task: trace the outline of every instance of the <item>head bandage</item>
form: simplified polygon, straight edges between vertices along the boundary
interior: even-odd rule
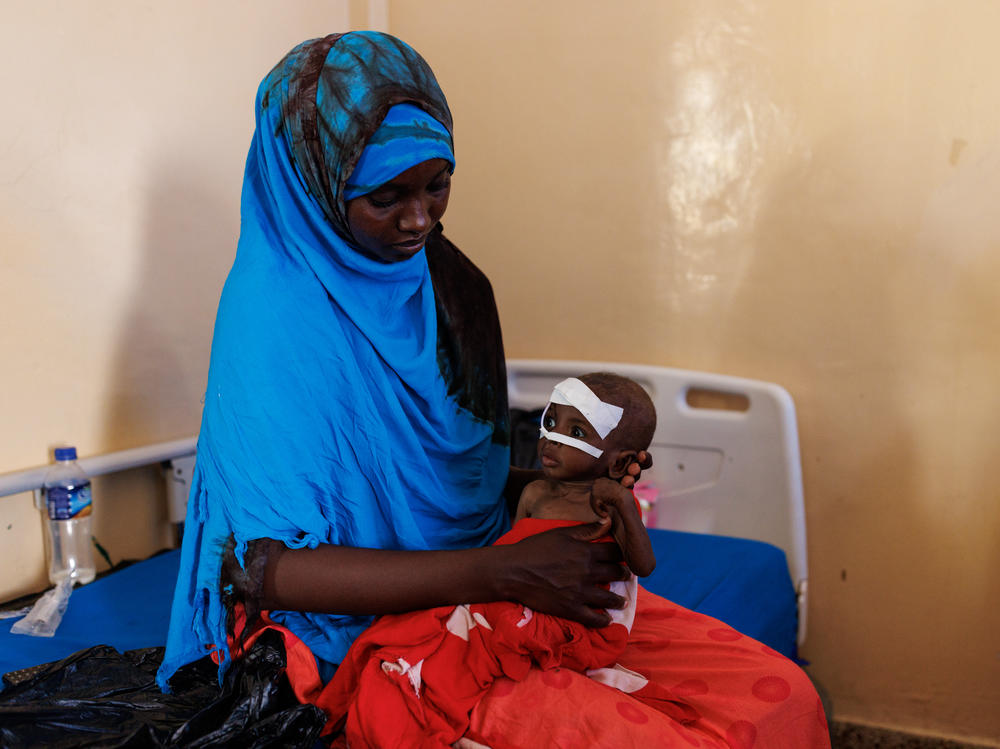
[[[569,378],[558,383],[555,387],[541,419],[540,435],[551,441],[560,443],[583,451],[599,459],[604,451],[581,440],[546,430],[544,424],[549,405],[553,404],[566,405],[577,409],[603,440],[618,424],[623,414],[623,408],[601,401],[582,381],[576,378]]]

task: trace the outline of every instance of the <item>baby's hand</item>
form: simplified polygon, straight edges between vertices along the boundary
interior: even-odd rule
[[[648,534],[642,523],[640,514],[631,490],[611,479],[601,478],[594,482],[591,492],[590,504],[595,514],[609,526],[609,530],[622,551],[627,565],[636,574],[641,577],[649,575],[655,566],[655,560]]]
[[[630,504],[634,504],[632,491],[620,483],[608,478],[599,478],[594,483],[591,490],[590,504],[592,509],[599,518],[607,518],[614,522],[616,518],[620,521],[624,509]]]

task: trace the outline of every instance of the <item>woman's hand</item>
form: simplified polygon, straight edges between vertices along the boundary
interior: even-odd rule
[[[527,538],[515,544],[495,547],[495,551],[505,553],[497,584],[503,599],[517,601],[536,611],[574,620],[592,628],[610,624],[610,617],[603,609],[623,607],[624,599],[602,587],[611,582],[626,579],[629,571],[621,564],[622,554],[616,544],[588,542],[607,533],[609,524],[605,521],[547,531]]]
[[[620,482],[622,486],[629,489],[633,488],[640,478],[642,471],[651,468],[653,464],[652,455],[646,451],[640,451],[637,455],[635,461],[629,464],[626,475],[621,478]]]

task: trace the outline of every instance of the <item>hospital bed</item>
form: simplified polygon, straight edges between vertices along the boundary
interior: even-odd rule
[[[740,378],[660,367],[577,361],[508,360],[510,408],[526,413],[543,408],[556,381],[589,371],[614,371],[639,381],[651,395],[658,410],[658,423],[651,450],[655,463],[641,478],[659,496],[650,508],[652,542],[657,558],[656,572],[642,581],[645,587],[684,606],[719,619],[792,658],[805,637],[808,582],[803,498],[794,406],[789,394],[777,385]],[[13,673],[43,663],[59,660],[81,649],[104,643],[120,651],[164,645],[180,551],[170,550],[103,577],[73,592],[66,615],[53,639],[10,634],[10,620],[0,621],[0,674]],[[171,443],[175,457],[166,473],[173,495],[183,497],[194,441]],[[89,473],[108,472],[111,464],[90,458]]]

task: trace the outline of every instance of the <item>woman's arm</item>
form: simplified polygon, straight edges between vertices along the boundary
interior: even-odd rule
[[[601,587],[624,576],[621,551],[614,544],[591,544],[596,524],[551,530],[510,545],[451,551],[397,551],[322,545],[314,549],[289,549],[275,540],[267,547],[260,598],[261,608],[364,615],[395,613],[446,605],[507,600],[518,601],[538,611],[579,621],[588,626],[605,626],[610,620],[604,609],[622,607],[623,599]],[[504,493],[513,514],[525,485],[541,477],[541,471],[511,467]]]
[[[614,544],[590,544],[582,539],[594,534],[589,525],[547,531],[511,545],[451,551],[393,551],[322,545],[314,549],[289,549],[279,542],[271,542],[264,571],[261,608],[364,615],[402,612],[439,606],[502,600],[515,600],[537,611],[575,620],[589,626],[605,626],[610,619],[603,609],[622,607],[622,598],[600,587],[624,576],[620,552]]]

